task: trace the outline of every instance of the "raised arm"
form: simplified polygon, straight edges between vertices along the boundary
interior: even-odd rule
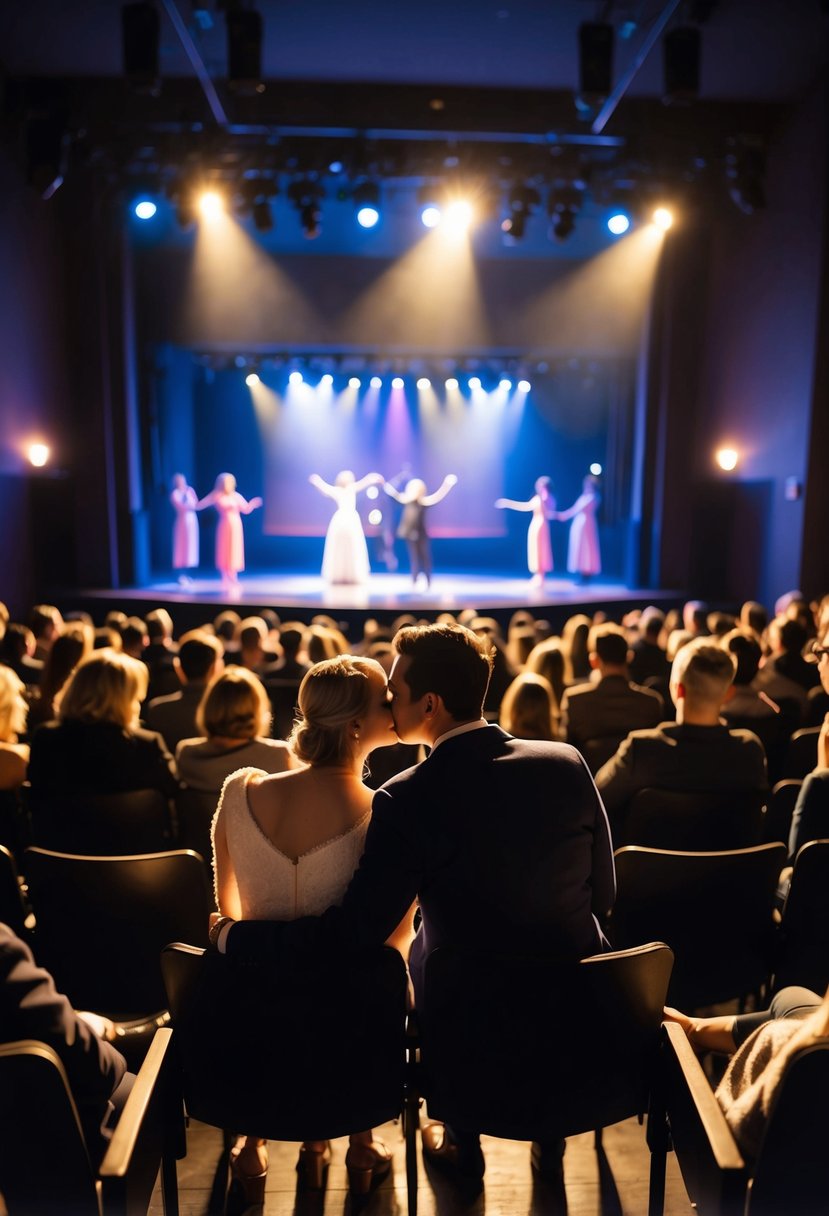
[[[247,501],[242,495],[237,493],[237,502],[241,513],[248,515],[263,505],[263,500],[259,495]]]
[[[353,487],[356,494],[371,485],[384,485],[384,479],[382,475],[378,473],[370,473],[359,480],[355,482]]]
[[[500,498],[495,501],[495,507],[499,509],[509,509],[528,512],[534,510],[534,500],[522,501],[513,500],[506,498]]]
[[[404,494],[396,489],[391,482],[384,482],[383,487],[385,493],[396,500],[398,502],[404,504],[411,500],[406,498]]]
[[[214,504],[217,497],[217,491],[212,489],[206,496],[195,503],[195,510],[202,510]]]
[[[424,497],[420,500],[423,506],[428,507],[435,505],[441,501],[457,483],[458,479],[455,474],[449,474],[445,478],[439,489],[432,494]]]
[[[593,500],[595,496],[591,494],[582,494],[571,507],[563,511],[557,511],[553,517],[560,521],[565,521],[572,518],[583,510]]]
[[[332,484],[325,482],[318,474],[314,473],[309,476],[309,482],[323,494],[335,500],[338,500],[338,488]]]

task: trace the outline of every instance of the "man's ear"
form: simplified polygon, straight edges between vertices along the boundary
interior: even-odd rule
[[[673,686],[673,692],[674,700],[677,701],[685,698],[686,694],[686,689],[684,684],[680,682]]]
[[[591,651],[588,656],[589,664],[591,668],[596,669],[599,667],[600,663],[599,657],[597,652]]]
[[[726,691],[726,692],[720,705],[725,705],[731,701],[736,694],[737,689],[735,685],[731,684]]]

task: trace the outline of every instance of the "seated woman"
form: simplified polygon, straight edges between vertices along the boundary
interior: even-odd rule
[[[501,700],[499,723],[504,730],[520,739],[552,741],[558,739],[554,695],[548,680],[542,676],[527,672],[523,672],[512,681]]]
[[[180,779],[193,789],[218,794],[226,778],[242,766],[254,766],[268,773],[278,773],[294,766],[293,756],[286,742],[269,738],[271,719],[270,703],[265,689],[256,675],[244,667],[234,666],[226,669],[214,678],[207,687],[196,715],[196,726],[208,737],[181,740],[175,752]]]
[[[57,704],[60,694],[80,660],[93,649],[80,629],[62,633],[54,642],[45,660],[39,686],[33,694],[29,709],[28,724],[29,734],[41,723],[55,720],[58,715]]]
[[[290,920],[319,913],[339,903],[362,854],[371,813],[372,791],[361,781],[368,753],[397,741],[383,669],[370,659],[341,656],[317,664],[305,675],[299,690],[299,715],[289,743],[306,768],[271,776],[255,768],[245,768],[227,779],[213,825],[214,860],[217,904],[222,914],[236,918]],[[373,1182],[388,1173],[391,1159],[387,1148],[368,1130],[351,1135],[346,1161],[352,1191],[366,1194]],[[232,1154],[232,1169],[249,1203],[262,1202],[267,1168],[266,1142],[249,1137]],[[330,1143],[318,1141],[303,1144],[297,1167],[309,1187],[319,1189],[331,1157]],[[402,948],[411,925],[411,911],[388,943]]]
[[[829,988],[823,998],[809,989],[788,986],[776,994],[767,1010],[752,1013],[708,1018],[691,1017],[671,1008],[664,1009],[665,1019],[678,1022],[684,1029],[692,1046],[699,1052],[712,1051],[734,1053],[725,1074],[716,1091],[716,1097],[742,1153],[752,1161],[757,1157],[771,1106],[788,1061],[797,1050],[829,1036]]]
[[[29,746],[18,743],[18,735],[25,732],[27,705],[24,695],[25,686],[16,674],[8,667],[0,666],[0,791],[17,790],[26,779],[29,756]]]
[[[42,724],[32,736],[29,775],[33,796],[44,794],[64,799],[81,794],[108,794],[155,788],[170,798],[178,787],[173,760],[161,736],[139,726],[140,704],[146,694],[148,675],[145,664],[124,654],[105,649],[93,652],[79,663],[63,692],[57,721]]]

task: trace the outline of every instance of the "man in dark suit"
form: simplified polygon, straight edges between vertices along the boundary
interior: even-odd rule
[[[670,665],[664,648],[660,643],[660,638],[665,622],[665,614],[655,607],[649,606],[642,613],[638,623],[638,636],[630,645],[629,670],[630,678],[638,684],[642,685],[649,679],[659,680],[667,684],[670,676]]]
[[[145,710],[144,719],[148,728],[161,734],[170,752],[174,754],[180,740],[192,738],[200,734],[196,724],[196,714],[208,682],[224,669],[224,652],[221,643],[212,635],[203,630],[192,630],[181,637],[177,654],[173,659],[173,666],[181,686],[178,691],[149,700]]]
[[[588,740],[610,740],[610,747],[603,755],[607,759],[631,730],[655,727],[663,718],[664,705],[660,694],[634,684],[629,680],[627,667],[628,649],[627,637],[619,626],[609,623],[592,628],[589,640],[589,659],[591,667],[601,675],[598,683],[586,683],[566,690],[561,707],[562,721],[567,741],[582,750]]]
[[[318,947],[340,951],[383,943],[417,895],[423,920],[410,954],[410,968],[421,1017],[429,1018],[423,995],[423,968],[428,953],[441,945],[503,953],[537,954],[572,961],[606,947],[600,924],[611,908],[615,894],[612,846],[604,809],[580,754],[565,744],[516,740],[483,719],[482,708],[492,663],[490,642],[457,624],[407,627],[398,632],[389,686],[396,730],[402,742],[427,744],[432,750],[428,760],[391,779],[375,796],[364,856],[339,908],[330,909],[321,917],[281,925],[265,922],[218,922],[210,936],[219,949],[246,960],[300,957]],[[466,1183],[481,1186],[484,1165],[475,1129],[457,1129],[453,1138],[438,1124],[423,1129],[424,1151],[436,1161],[454,1169]],[[555,1145],[549,1155],[560,1173],[561,1146]],[[533,1162],[545,1173],[549,1163],[537,1149]]]

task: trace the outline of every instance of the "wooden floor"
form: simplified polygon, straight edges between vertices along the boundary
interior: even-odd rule
[[[247,1208],[248,1216],[350,1216],[358,1211],[366,1216],[406,1216],[407,1206],[404,1147],[399,1125],[391,1122],[376,1132],[394,1152],[393,1173],[359,1210],[349,1200],[344,1162],[347,1140],[335,1140],[326,1189],[320,1194],[298,1192],[295,1168],[298,1145],[272,1142],[269,1147],[270,1163],[264,1207]],[[451,1185],[419,1160],[418,1216],[453,1216],[460,1212],[482,1216],[562,1216],[544,1183],[534,1184],[530,1170],[529,1144],[482,1138],[487,1165],[484,1193],[471,1205],[464,1205]],[[223,1211],[226,1172],[219,1168],[222,1151],[222,1134],[214,1128],[192,1122],[188,1134],[188,1156],[178,1164],[180,1216],[206,1216]],[[604,1131],[604,1145],[620,1198],[622,1216],[647,1216],[649,1158],[643,1129],[634,1118]],[[565,1159],[565,1177],[569,1216],[600,1216],[599,1181],[592,1134],[569,1139]],[[690,1216],[692,1211],[673,1156],[669,1155],[664,1216]],[[149,1216],[162,1216],[161,1200],[158,1191]]]

